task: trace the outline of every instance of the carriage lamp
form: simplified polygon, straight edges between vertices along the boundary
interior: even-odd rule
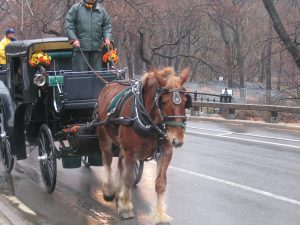
[[[45,85],[46,81],[46,77],[44,75],[40,74],[36,74],[33,81],[34,83],[35,84],[40,87]]]

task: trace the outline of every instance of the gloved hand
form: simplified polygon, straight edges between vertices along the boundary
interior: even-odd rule
[[[79,40],[74,40],[76,41],[72,41],[71,44],[74,48],[76,48],[80,47],[80,43]]]

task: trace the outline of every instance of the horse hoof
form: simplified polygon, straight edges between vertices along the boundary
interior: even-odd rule
[[[113,201],[115,197],[115,195],[110,196],[106,195],[103,195],[104,200],[107,201]]]
[[[120,217],[124,220],[131,219],[135,217],[135,213],[132,211],[127,211],[123,212],[120,212]]]
[[[160,223],[156,223],[156,225],[170,225],[170,223],[168,222],[158,222]]]

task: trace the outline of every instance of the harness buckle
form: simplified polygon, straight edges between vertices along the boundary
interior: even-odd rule
[[[162,152],[159,146],[158,145],[156,152],[154,154],[154,160],[158,161],[161,157],[162,153]]]
[[[116,110],[116,108],[114,108],[110,110],[107,114],[107,116],[109,116],[115,112]]]

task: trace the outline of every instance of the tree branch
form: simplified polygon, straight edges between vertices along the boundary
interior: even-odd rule
[[[273,25],[276,31],[280,38],[286,46],[288,51],[289,51],[297,65],[300,70],[300,51],[290,38],[282,23],[280,18],[275,8],[273,0],[263,0],[265,7],[273,22]]]

